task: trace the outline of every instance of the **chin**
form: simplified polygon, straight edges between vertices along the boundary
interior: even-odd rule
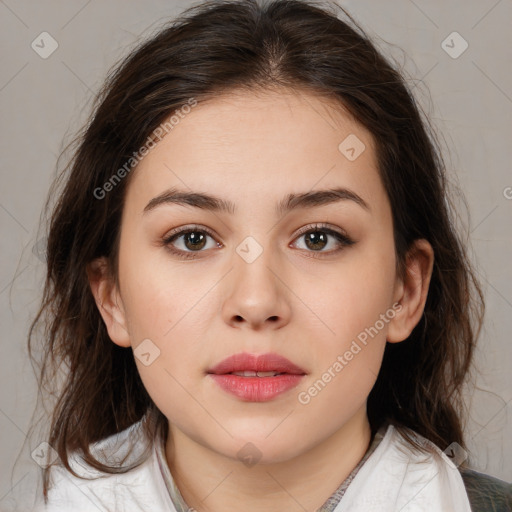
[[[241,461],[249,467],[255,463],[260,464],[275,464],[285,462],[292,459],[300,454],[303,450],[302,443],[298,442],[304,438],[299,439],[294,435],[284,435],[279,436],[272,434],[268,435],[271,430],[267,430],[256,434],[252,428],[253,434],[244,435],[239,432],[229,445],[228,453],[222,453],[235,460]]]

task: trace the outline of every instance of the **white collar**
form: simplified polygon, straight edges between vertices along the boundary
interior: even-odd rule
[[[447,456],[435,445],[418,434],[412,433],[419,443],[431,448],[432,453],[415,453],[395,428],[389,424],[383,439],[356,474],[333,512],[472,512],[462,478],[457,468]],[[141,465],[129,472],[91,480],[73,477],[63,468],[55,467],[56,487],[50,493],[53,506],[35,510],[61,511],[59,504],[66,504],[66,509],[72,508],[77,512],[90,509],[93,502],[99,510],[109,510],[121,506],[132,511],[176,511],[159,468],[156,453],[156,446],[154,442],[149,458]],[[122,458],[132,436],[141,440],[136,425],[99,443],[108,459],[112,461],[113,451],[117,457]],[[71,458],[70,462],[76,471],[86,477],[97,476],[102,474]]]
[[[433,453],[415,453],[393,425],[389,425],[383,440],[361,468],[347,489],[345,494],[333,512],[471,512],[471,508],[462,478],[456,466],[438,447],[417,433],[413,434],[419,443],[431,448]]]

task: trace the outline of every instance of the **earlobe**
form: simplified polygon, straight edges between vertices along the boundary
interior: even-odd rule
[[[396,311],[395,317],[389,323],[387,335],[387,341],[393,343],[401,342],[407,339],[422,317],[427,297],[433,269],[434,259],[434,253],[430,244],[427,240],[421,239],[415,241],[407,255],[406,274],[403,280],[399,280],[396,286],[395,303],[400,303],[401,309]]]
[[[97,306],[105,324],[111,340],[118,345],[124,347],[128,347],[131,345],[126,322],[126,317],[121,297],[110,274],[107,259],[103,257],[91,262],[87,267],[87,273],[90,286],[93,295]]]

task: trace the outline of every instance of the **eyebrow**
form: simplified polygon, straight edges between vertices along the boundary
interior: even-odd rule
[[[301,193],[289,194],[281,201],[276,206],[275,210],[277,217],[296,209],[317,207],[335,203],[341,201],[351,201],[357,204],[367,211],[372,212],[370,207],[357,193],[345,188],[340,187],[330,189],[310,191]],[[209,194],[198,192],[186,192],[171,188],[150,200],[144,209],[144,214],[164,204],[172,204],[185,205],[216,212],[222,212],[233,214],[236,212],[236,205],[232,202]]]

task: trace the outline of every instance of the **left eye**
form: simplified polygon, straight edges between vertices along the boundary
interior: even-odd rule
[[[337,253],[345,248],[352,245],[356,242],[343,233],[330,228],[323,224],[319,224],[307,227],[302,230],[297,238],[299,240],[304,237],[306,249],[310,254],[310,256],[319,257],[325,255]],[[327,250],[322,250],[329,245],[329,238],[334,239],[335,249]]]
[[[298,236],[297,240],[304,239],[306,248],[315,252],[334,252],[339,249],[340,246],[351,245],[353,242],[348,237],[328,228],[314,228]],[[331,247],[334,243],[334,248],[322,250],[329,246],[329,238],[332,240]]]

